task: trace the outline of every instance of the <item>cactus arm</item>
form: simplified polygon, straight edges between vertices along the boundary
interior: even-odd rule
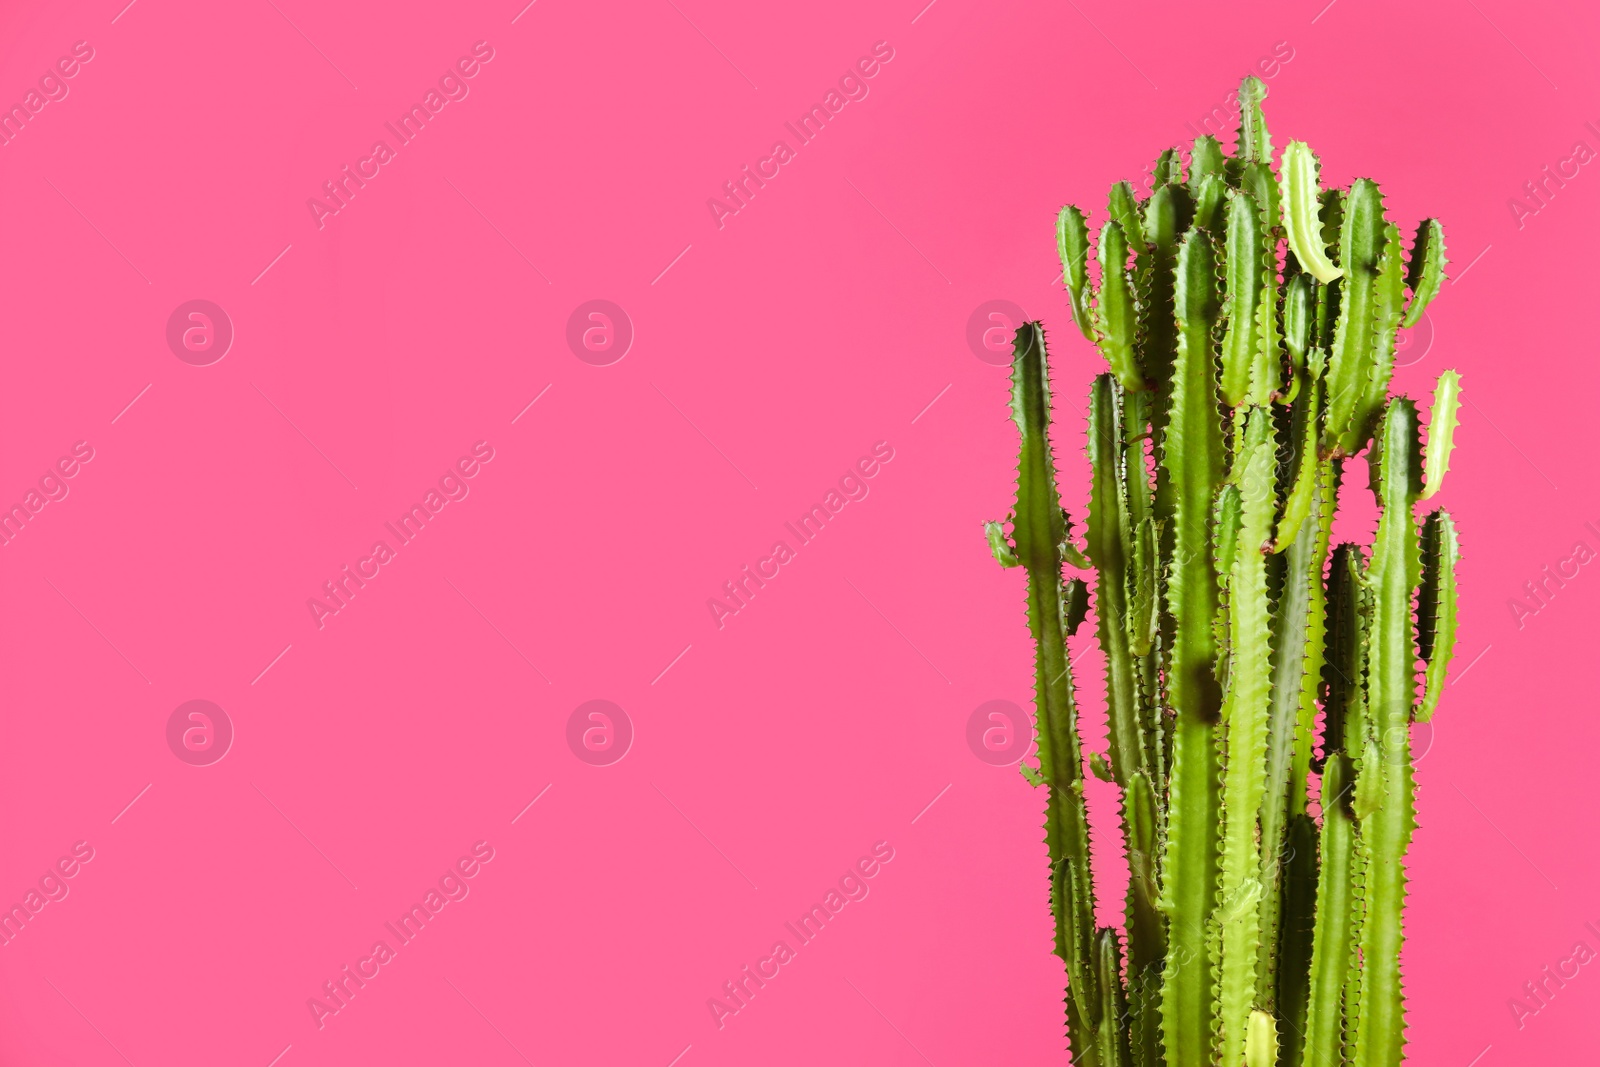
[[[1275,1002],[1281,1040],[1279,1060],[1283,1067],[1300,1067],[1304,1060],[1306,1019],[1314,932],[1315,906],[1319,881],[1318,827],[1308,814],[1298,813],[1290,820],[1285,854],[1283,919],[1279,943],[1281,965],[1278,969]]]
[[[1191,151],[1187,182],[1190,193],[1198,199],[1203,181],[1206,177],[1214,175],[1220,178],[1225,175],[1225,158],[1221,147],[1215,136],[1203,135],[1196,138]]]
[[[1448,469],[1454,433],[1457,424],[1461,383],[1460,374],[1452,368],[1441,373],[1437,381],[1434,402],[1431,410],[1425,464],[1424,486],[1420,499],[1429,499],[1437,492]]]
[[[1308,351],[1313,342],[1312,330],[1314,317],[1313,291],[1314,286],[1310,276],[1306,274],[1295,274],[1285,285],[1283,314],[1284,326],[1284,342],[1290,358],[1291,368],[1297,373],[1306,371],[1308,367]]]
[[[1372,433],[1388,399],[1388,388],[1392,374],[1397,331],[1401,319],[1404,300],[1403,251],[1398,228],[1391,224],[1385,226],[1384,249],[1374,287],[1372,350],[1365,392],[1355,418],[1358,444]]]
[[[1129,618],[1130,645],[1135,656],[1142,657],[1149,656],[1159,633],[1160,611],[1160,594],[1159,585],[1160,565],[1158,532],[1153,518],[1146,517],[1135,530],[1132,572],[1130,576],[1131,602]]]
[[[1086,339],[1096,343],[1091,307],[1093,292],[1088,279],[1087,262],[1089,243],[1086,221],[1081,210],[1071,204],[1060,209],[1057,221],[1057,240],[1059,257],[1062,264],[1064,284],[1068,292],[1073,318]]]
[[[1139,358],[1142,372],[1155,391],[1150,415],[1150,436],[1157,456],[1162,452],[1165,429],[1172,405],[1172,377],[1177,341],[1177,319],[1174,299],[1180,240],[1190,219],[1192,206],[1183,187],[1167,186],[1156,190],[1145,204],[1144,227],[1149,249],[1141,274]],[[1163,538],[1169,537],[1174,506],[1174,490],[1166,467],[1157,465],[1152,506],[1157,520],[1163,523]]]
[[[1403,858],[1414,828],[1413,787],[1410,760],[1405,741],[1415,690],[1414,664],[1418,657],[1412,628],[1411,599],[1420,568],[1416,524],[1411,510],[1421,489],[1415,406],[1405,399],[1394,399],[1385,412],[1371,461],[1378,475],[1376,489],[1382,508],[1368,573],[1373,595],[1368,677],[1370,736],[1361,777],[1375,779],[1369,783],[1358,782],[1357,809],[1368,859],[1365,890],[1366,916],[1361,935],[1362,985],[1356,1033],[1356,1067],[1399,1067],[1404,1046],[1404,1009],[1399,966],[1406,881]],[[1363,804],[1362,783],[1372,785],[1370,804]]]
[[[1158,157],[1152,169],[1153,189],[1158,189],[1165,186],[1180,184],[1182,180],[1182,162],[1177,148],[1170,148],[1163,151]]]
[[[1243,403],[1250,391],[1252,365],[1255,355],[1259,330],[1257,307],[1262,295],[1262,271],[1260,218],[1255,201],[1248,192],[1237,190],[1229,194],[1226,212],[1226,295],[1224,311],[1227,321],[1222,353],[1222,392],[1225,403],[1234,408]]]
[[[1141,972],[1160,961],[1166,950],[1165,923],[1158,909],[1159,891],[1156,867],[1159,844],[1156,797],[1149,780],[1143,773],[1130,774],[1124,793],[1124,816],[1130,873],[1127,905],[1128,953],[1130,973]]]
[[[1122,1024],[1127,1012],[1121,974],[1121,954],[1115,930],[1109,927],[1100,929],[1097,937],[1096,956],[1101,994],[1098,1042],[1101,1067],[1131,1067],[1132,1060],[1127,1031]]]
[[[997,521],[985,522],[985,533],[992,554],[999,565],[1004,568],[1020,566],[1022,562],[1015,554],[1004,534],[1002,523]]]
[[[1319,200],[1317,159],[1305,142],[1291,141],[1285,147],[1280,160],[1280,175],[1285,226],[1287,230],[1289,246],[1299,264],[1321,283],[1327,284],[1341,277],[1344,271],[1329,260],[1324,239]]]
[[[1073,960],[1088,959],[1091,965],[1084,981],[1074,980],[1070,965],[1066,1001],[1069,1049],[1073,1063],[1083,1062],[1087,1067],[1102,1067],[1100,1026],[1102,1005],[1099,981],[1099,967],[1096,958],[1096,931],[1094,927],[1081,928],[1075,925],[1068,930],[1066,956]],[[1068,863],[1057,867],[1052,900],[1079,901],[1092,894],[1092,887],[1087,890],[1076,868]]]
[[[1361,943],[1366,921],[1366,881],[1369,864],[1368,849],[1361,835],[1359,824],[1354,818],[1355,827],[1350,855],[1350,895],[1351,899],[1350,934],[1351,952],[1345,962],[1345,972],[1342,1011],[1343,1038],[1341,1048],[1342,1064],[1356,1063],[1357,1025],[1360,1017],[1364,974],[1361,955]],[[1354,777],[1359,781],[1361,759],[1352,759]]]
[[[1110,220],[1100,231],[1098,257],[1101,270],[1101,283],[1093,315],[1099,346],[1117,380],[1128,390],[1142,390],[1145,384],[1135,360],[1134,345],[1136,330],[1136,315],[1133,288],[1127,272],[1128,243],[1121,224]]]
[[[1160,656],[1151,654],[1156,650],[1161,618],[1161,569],[1159,527],[1152,517],[1152,494],[1147,447],[1157,395],[1153,390],[1124,394],[1124,431],[1122,464],[1129,525],[1135,530],[1127,580],[1130,604],[1128,641],[1136,660],[1138,688],[1138,708],[1147,749],[1146,764],[1151,770],[1152,780],[1166,783],[1165,740],[1167,721],[1160,702]],[[1158,808],[1164,801],[1164,794],[1158,801]],[[1130,999],[1135,993],[1130,985]]]
[[[1309,773],[1311,768],[1318,696],[1325,671],[1326,637],[1329,620],[1328,594],[1323,579],[1329,556],[1329,544],[1342,471],[1340,461],[1329,459],[1319,467],[1314,500],[1317,527],[1316,542],[1313,554],[1309,592],[1306,656],[1300,683],[1300,700],[1290,777],[1290,813],[1297,816],[1307,810]]]
[[[1401,325],[1408,328],[1416,324],[1429,304],[1439,291],[1445,276],[1444,269],[1447,262],[1441,223],[1436,219],[1426,219],[1419,225],[1413,244],[1412,254],[1408,263],[1406,283],[1412,294]]]
[[[1328,371],[1328,411],[1324,443],[1346,455],[1358,450],[1356,413],[1366,394],[1374,354],[1372,342],[1378,268],[1385,240],[1381,196],[1376,185],[1367,179],[1357,179],[1344,202],[1340,244],[1340,261],[1344,272],[1340,287],[1340,304]]]
[[[1124,181],[1115,184],[1111,187],[1108,198],[1108,216],[1120,225],[1131,247],[1138,253],[1143,253],[1147,246],[1140,215],[1140,208],[1130,182]]]
[[[1061,546],[1067,535],[1066,519],[1060,504],[1049,440],[1050,392],[1044,332],[1038,323],[1023,324],[1014,343],[1012,414],[1021,438],[1016,505],[1012,516],[1014,552],[1028,573],[1028,624],[1035,643],[1035,694],[1040,776],[1049,787],[1046,833],[1052,867],[1052,906],[1056,922],[1056,951],[1064,960],[1069,979],[1068,1026],[1074,1060],[1093,1065],[1093,1015],[1084,1016],[1085,1010],[1098,1011],[1098,994],[1093,954],[1094,912],[1087,814],[1083,793],[1081,746],[1076,723],[1076,707],[1065,641]]]
[[[1266,770],[1259,821],[1262,894],[1257,969],[1257,1007],[1273,1008],[1279,958],[1279,929],[1282,907],[1282,857],[1293,795],[1304,795],[1304,778],[1295,779],[1296,768],[1305,773],[1299,757],[1303,682],[1314,644],[1320,649],[1320,633],[1313,640],[1313,616],[1321,610],[1320,599],[1313,596],[1313,587],[1321,588],[1323,559],[1317,552],[1327,546],[1321,537],[1321,522],[1302,522],[1300,532],[1284,557],[1284,573],[1274,610]]]
[[[1259,78],[1252,75],[1244,78],[1238,92],[1238,100],[1240,107],[1240,125],[1237,150],[1239,158],[1248,162],[1268,163],[1272,157],[1271,138],[1266,126],[1262,105],[1267,95],[1267,88]]]
[[[1365,683],[1370,606],[1362,550],[1348,542],[1334,550],[1329,579],[1329,623],[1327,637],[1324,753],[1328,766],[1339,760],[1343,778],[1336,789],[1323,784],[1324,830],[1334,799],[1343,805],[1334,813],[1345,818],[1334,830],[1343,832],[1349,849],[1331,851],[1326,835],[1323,844],[1323,876],[1327,891],[1319,889],[1318,928],[1324,929],[1323,954],[1314,965],[1313,1010],[1321,1011],[1325,1025],[1312,1046],[1308,1029],[1308,1066],[1333,1067],[1350,1062],[1354,1054],[1355,1022],[1359,1014],[1362,972],[1358,948],[1365,915],[1365,849],[1354,821],[1358,785],[1365,792],[1369,784],[1359,780],[1368,742]]]
[[[1194,226],[1211,229],[1218,220],[1220,210],[1227,200],[1228,188],[1225,178],[1215,175],[1206,175],[1200,184],[1195,197]]]
[[[1365,648],[1362,637],[1362,610],[1361,590],[1363,561],[1359,547],[1352,543],[1343,543],[1333,550],[1328,582],[1328,617],[1323,673],[1323,702],[1326,712],[1322,747],[1325,755],[1335,751],[1360,752],[1362,739],[1358,736],[1353,747],[1347,740],[1351,735],[1352,719],[1357,717],[1356,707],[1362,699],[1365,664]]]
[[[1323,819],[1320,844],[1321,868],[1317,888],[1302,1062],[1306,1067],[1339,1067],[1343,1062],[1342,996],[1347,969],[1353,951],[1352,926],[1355,904],[1352,894],[1351,868],[1354,833],[1349,809],[1352,772],[1350,761],[1342,752],[1329,753],[1323,776]]]
[[[1161,905],[1169,921],[1169,945],[1162,981],[1162,1034],[1170,1067],[1209,1067],[1215,1002],[1207,960],[1207,933],[1216,899],[1217,861],[1215,830],[1219,823],[1217,729],[1220,693],[1213,670],[1216,649],[1212,629],[1218,595],[1207,520],[1214,490],[1221,481],[1223,448],[1217,414],[1219,391],[1212,334],[1219,307],[1212,240],[1200,230],[1185,235],[1178,258],[1175,292],[1180,334],[1171,387],[1171,409],[1160,457],[1171,495],[1172,562],[1166,589],[1174,634],[1168,665],[1169,698],[1175,717]]]
[[[1137,771],[1148,774],[1147,748],[1138,711],[1138,690],[1129,638],[1126,573],[1134,536],[1129,524],[1122,472],[1121,391],[1112,376],[1105,373],[1095,378],[1089,402],[1088,454],[1093,472],[1087,529],[1088,554],[1098,573],[1096,596],[1099,640],[1105,655],[1111,765],[1118,785],[1126,787],[1129,775]]]
[[[1271,672],[1271,628],[1264,550],[1275,504],[1272,489],[1274,456],[1272,419],[1265,409],[1250,410],[1236,457],[1235,477],[1241,497],[1241,525],[1228,584],[1231,662],[1223,715],[1227,732],[1227,759],[1222,795],[1223,835],[1221,854],[1221,956],[1219,994],[1222,1064],[1237,1064],[1243,1056],[1248,1017],[1255,1000],[1261,886],[1257,838],[1258,818],[1264,793]]]
[[[1137,773],[1129,777],[1129,785],[1125,791],[1125,816],[1128,826],[1130,879],[1129,892],[1129,965],[1140,970],[1159,964],[1166,951],[1166,923],[1159,910],[1160,892],[1158,866],[1161,837],[1159,831],[1159,801],[1148,777]]]
[[[1318,457],[1317,440],[1320,391],[1317,386],[1303,381],[1291,422],[1291,431],[1295,445],[1294,460],[1295,478],[1286,500],[1272,547],[1273,553],[1281,553],[1295,543],[1306,519],[1310,513],[1318,479],[1327,464]]]
[[[1256,254],[1261,264],[1261,290],[1256,305],[1255,350],[1251,366],[1249,400],[1253,404],[1265,404],[1280,388],[1282,376],[1282,355],[1278,316],[1278,288],[1279,266],[1277,250],[1281,232],[1281,216],[1277,183],[1268,162],[1254,162],[1244,165],[1241,188],[1249,192],[1258,208],[1260,241]]]
[[[1343,272],[1340,267],[1340,277],[1330,282],[1316,285],[1313,294],[1312,356],[1307,361],[1320,357],[1324,370],[1335,338],[1338,319],[1342,305]],[[1343,226],[1344,206],[1344,192],[1338,189],[1329,189],[1322,192],[1318,198],[1323,247],[1338,247]]]
[[[1174,279],[1180,239],[1188,225],[1192,214],[1192,202],[1183,186],[1165,185],[1156,190],[1145,205],[1143,227],[1149,249],[1145,279],[1147,289],[1139,303],[1141,344],[1139,353],[1141,372],[1160,391],[1170,377],[1176,344],[1174,298]],[[1163,391],[1154,410],[1153,429],[1158,439],[1166,414],[1166,397]]]
[[[1279,183],[1271,169],[1269,160],[1247,162],[1242,168],[1240,178],[1241,188],[1249,192],[1261,213],[1261,229],[1264,234],[1277,231],[1282,224]],[[1275,249],[1277,243],[1273,242],[1268,247]]]
[[[1455,570],[1459,557],[1459,542],[1453,519],[1448,512],[1439,509],[1429,516],[1423,525],[1423,578],[1418,607],[1419,653],[1426,662],[1424,696],[1415,716],[1417,722],[1429,722],[1437,707],[1445,682],[1456,639],[1456,607],[1457,595]]]
[[[1131,1045],[1134,1063],[1141,1067],[1160,1067],[1159,1008],[1161,963],[1166,953],[1166,924],[1158,908],[1159,891],[1156,865],[1159,845],[1157,803],[1148,778],[1138,773],[1131,775],[1124,796],[1124,823],[1130,875],[1127,899],[1127,983]]]

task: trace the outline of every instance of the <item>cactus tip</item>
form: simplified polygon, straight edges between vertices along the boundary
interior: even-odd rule
[[[1439,375],[1430,421],[1425,467],[1424,487],[1420,499],[1428,499],[1438,491],[1448,467],[1450,454],[1453,448],[1453,434],[1457,424],[1461,383],[1460,373],[1450,368]]]
[[[1291,141],[1286,145],[1280,158],[1280,174],[1284,217],[1290,247],[1299,263],[1320,282],[1327,284],[1343,276],[1344,270],[1328,259],[1323,238],[1318,183],[1318,166],[1316,156],[1303,141]]]

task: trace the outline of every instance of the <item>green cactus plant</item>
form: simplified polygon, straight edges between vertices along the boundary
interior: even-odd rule
[[[1184,164],[1175,148],[1157,158],[1150,196],[1139,200],[1127,182],[1112,186],[1106,220],[1092,246],[1086,214],[1069,205],[1058,216],[1057,241],[1072,318],[1109,364],[1090,389],[1086,446],[1092,472],[1083,546],[1060,502],[1050,438],[1050,373],[1042,324],[1025,323],[1015,336],[1011,412],[1022,439],[1014,512],[985,530],[997,561],[1026,569],[1028,622],[1035,646],[1037,768],[1023,764],[1024,777],[1044,790],[1056,951],[1065,962],[1067,1040],[1074,1063],[1088,1067],[1394,1067],[1403,1059],[1405,1021],[1399,965],[1406,886],[1403,858],[1416,825],[1408,725],[1435,713],[1455,642],[1457,535],[1451,515],[1438,509],[1418,522],[1417,503],[1437,493],[1449,459],[1461,384],[1455,370],[1440,375],[1423,459],[1416,405],[1389,392],[1397,330],[1414,324],[1440,289],[1446,263],[1440,223],[1425,219],[1407,250],[1374,182],[1360,178],[1347,190],[1320,190],[1317,158],[1298,140],[1283,146],[1274,171],[1261,81],[1249,77],[1239,91],[1242,117],[1235,155],[1201,136]],[[1129,878],[1123,927],[1098,927],[1078,710],[1066,642],[1085,616],[1088,583],[1063,569],[1092,570],[1097,637],[1105,659],[1108,752],[1087,754],[1093,771],[1118,789]],[[1380,519],[1372,546],[1329,545],[1345,461],[1365,450]]]

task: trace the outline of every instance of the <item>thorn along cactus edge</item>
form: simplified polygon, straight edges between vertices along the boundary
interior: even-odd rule
[[[1414,324],[1439,290],[1446,266],[1440,223],[1424,220],[1407,247],[1372,180],[1319,192],[1317,157],[1300,141],[1285,145],[1274,169],[1260,80],[1247,77],[1239,93],[1242,117],[1235,156],[1208,135],[1195,140],[1185,173],[1177,150],[1161,153],[1148,199],[1117,183],[1097,243],[1098,287],[1090,280],[1088,226],[1078,207],[1061,210],[1057,238],[1074,321],[1110,364],[1090,388],[1086,446],[1093,472],[1082,544],[1060,502],[1050,442],[1050,384],[1043,327],[1028,322],[1015,335],[1011,412],[1022,439],[1014,513],[986,530],[998,562],[1027,569],[1027,619],[1035,644],[1037,768],[1023,764],[1029,782],[1045,788],[1056,953],[1065,961],[1067,1037],[1079,1067],[1393,1067],[1404,1057],[1404,1010],[1400,966],[1406,851],[1416,822],[1408,725],[1435,712],[1455,642],[1457,529],[1445,510],[1417,517],[1418,503],[1436,494],[1448,464],[1460,386],[1454,370],[1439,376],[1423,461],[1417,406],[1388,392],[1398,329]],[[1117,787],[1128,876],[1124,927],[1097,927],[1082,745],[1066,640],[1087,616],[1088,584],[1062,570],[1094,571],[1095,616],[1105,663],[1108,752],[1089,755],[1091,771]],[[1344,462],[1364,449],[1380,516],[1372,545],[1329,544]]]

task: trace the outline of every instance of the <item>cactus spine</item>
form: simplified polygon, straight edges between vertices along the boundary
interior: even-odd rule
[[[1106,219],[1092,242],[1086,213],[1069,205],[1058,216],[1057,242],[1073,320],[1108,362],[1090,389],[1086,444],[1092,472],[1083,546],[1060,503],[1049,435],[1050,378],[1043,326],[1028,322],[1016,333],[1011,410],[1022,440],[1014,511],[985,529],[997,561],[1026,569],[1028,621],[1035,645],[1037,767],[1023,766],[1029,782],[1047,791],[1046,831],[1057,951],[1067,967],[1066,1028],[1073,1062],[1091,1067],[1396,1067],[1404,1054],[1404,1009],[1399,968],[1407,848],[1416,824],[1407,726],[1435,712],[1455,641],[1457,529],[1443,509],[1418,520],[1417,504],[1437,493],[1448,464],[1461,384],[1454,370],[1440,375],[1423,456],[1416,405],[1388,393],[1397,330],[1415,323],[1441,287],[1446,263],[1440,223],[1424,219],[1407,249],[1375,183],[1359,178],[1348,190],[1320,190],[1317,158],[1298,140],[1284,145],[1275,167],[1257,78],[1240,87],[1241,126],[1234,156],[1208,136],[1195,141],[1186,171],[1176,149],[1160,154],[1146,199],[1125,182],[1112,186]],[[1078,713],[1066,643],[1085,615],[1088,584],[1063,569],[1092,570],[1098,642],[1105,658],[1109,752],[1088,754],[1095,773],[1117,786],[1129,873],[1123,928],[1097,926]],[[1329,545],[1345,461],[1365,450],[1381,518],[1372,546]]]

